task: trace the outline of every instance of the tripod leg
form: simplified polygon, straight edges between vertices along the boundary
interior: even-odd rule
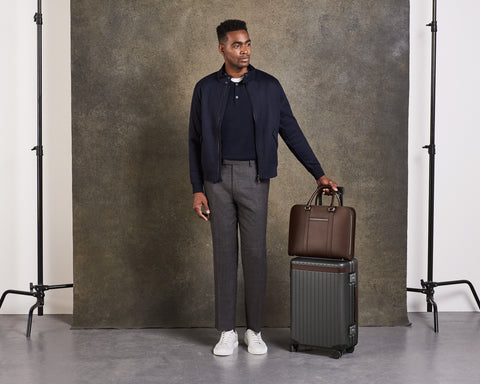
[[[8,291],[8,290],[4,292],[1,297],[0,302],[0,309],[1,307],[2,306],[5,299],[7,295],[8,294],[12,292],[10,291]]]
[[[6,291],[2,294],[0,301],[0,309],[2,305],[6,296],[6,295],[10,292]]]
[[[15,294],[27,296],[35,296],[35,294],[31,292],[14,290],[6,290],[2,295],[0,299],[0,309],[8,293],[9,294]]]
[[[438,311],[437,306],[435,302],[433,302],[434,318],[434,332],[437,333],[439,332],[438,315]]]
[[[480,301],[478,296],[473,285],[470,281],[466,281],[466,284],[468,284],[474,297],[476,301],[477,305],[479,308],[480,310]]]
[[[427,299],[427,301],[430,307],[433,307],[434,321],[434,332],[437,333],[439,332],[438,316],[438,312],[437,305],[433,299],[433,296],[429,296]]]
[[[475,289],[472,283],[468,280],[456,280],[454,281],[447,281],[436,283],[436,286],[456,285],[459,284],[466,284],[469,286],[473,296],[480,310],[480,301]]]
[[[27,330],[26,335],[27,338],[30,338],[32,325],[33,311],[41,305],[40,299],[39,301],[38,298],[36,304],[31,307],[29,311],[27,326]]]
[[[427,304],[427,312],[432,312],[432,308],[433,306],[434,320],[434,332],[438,334],[438,312],[437,305],[434,300],[434,289],[438,284],[434,282],[429,281],[425,282],[421,279],[421,284],[425,291]]]

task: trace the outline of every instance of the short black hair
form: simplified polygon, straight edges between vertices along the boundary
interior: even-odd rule
[[[227,33],[229,32],[241,30],[245,30],[247,33],[247,27],[245,22],[241,20],[231,19],[227,20],[226,20],[219,25],[218,25],[216,29],[217,31],[217,35],[219,43],[221,43],[226,40]]]

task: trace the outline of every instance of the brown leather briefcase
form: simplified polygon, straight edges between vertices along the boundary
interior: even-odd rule
[[[289,231],[288,254],[291,256],[302,256],[352,260],[354,257],[354,249],[356,214],[354,208],[338,205],[334,205],[335,196],[339,196],[329,187],[319,186],[313,194],[306,205],[296,205],[292,207],[290,215]],[[325,189],[328,189],[332,195],[332,199],[329,206],[317,205],[318,198]]]

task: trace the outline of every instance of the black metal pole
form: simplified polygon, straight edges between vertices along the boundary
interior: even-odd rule
[[[437,0],[433,0],[432,22],[427,25],[431,27],[432,37],[431,48],[431,95],[430,118],[430,145],[423,147],[428,149],[429,157],[429,207],[428,230],[428,266],[427,277],[428,281],[433,281],[433,261],[434,239],[434,223],[435,171],[435,156],[436,152],[435,139],[435,116],[436,94],[436,60],[437,38]],[[427,302],[427,311],[432,312],[432,304]]]
[[[37,12],[33,18],[37,25],[37,146],[35,147],[37,159],[37,269],[38,285],[43,285],[43,152],[42,121],[42,50],[42,30],[43,20],[41,6],[41,0],[38,0],[37,5]],[[38,308],[38,314],[39,316],[43,315],[43,305]]]

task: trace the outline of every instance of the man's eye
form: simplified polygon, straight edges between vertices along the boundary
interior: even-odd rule
[[[234,48],[236,49],[239,48],[239,44],[234,44],[233,47]]]

